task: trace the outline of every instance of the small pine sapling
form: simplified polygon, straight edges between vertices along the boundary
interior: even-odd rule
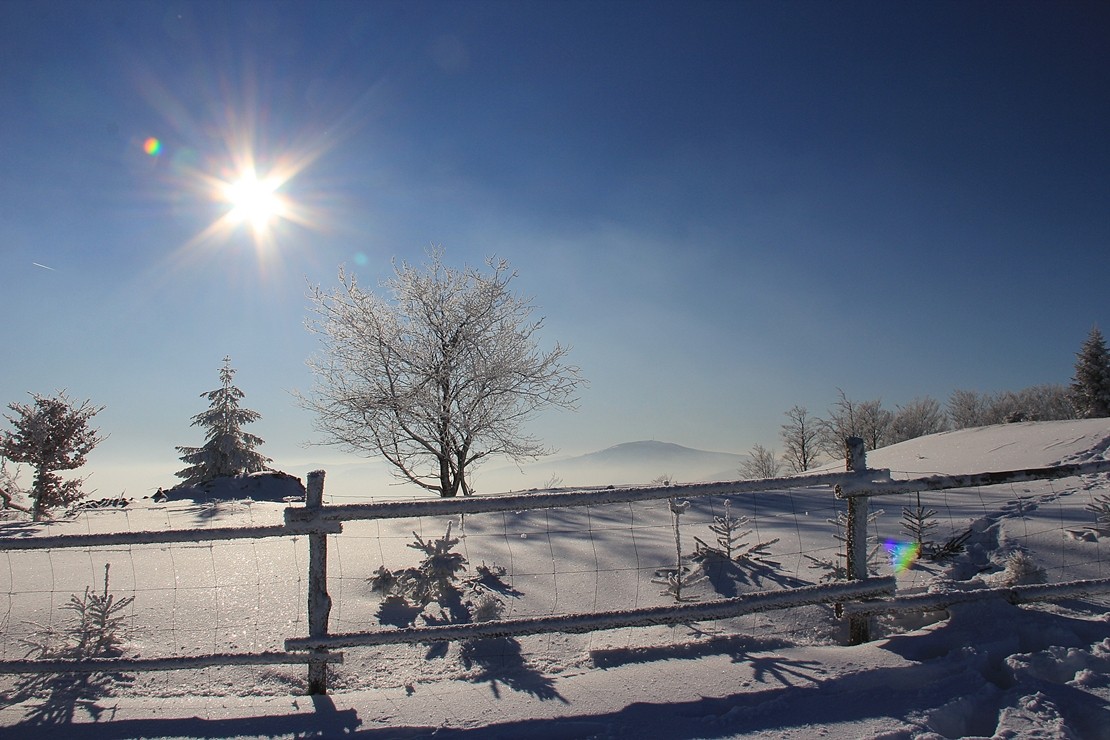
[[[448,523],[445,535],[441,538],[425,540],[414,532],[415,541],[407,546],[425,553],[425,557],[417,567],[394,571],[381,566],[369,580],[372,590],[381,594],[385,601],[410,603],[422,609],[435,602],[449,611],[460,621],[472,620],[483,621],[499,618],[503,610],[503,604],[497,593],[520,594],[500,581],[506,570],[498,566],[479,565],[476,577],[463,580],[460,575],[466,569],[467,561],[463,555],[452,550],[461,540],[451,536],[452,523]]]
[[[708,526],[715,535],[716,546],[712,546],[695,536],[695,553],[693,558],[700,561],[715,557],[729,561],[758,560],[769,554],[766,549],[777,542],[777,538],[768,542],[758,542],[748,547],[746,540],[752,533],[752,529],[742,529],[751,520],[746,516],[734,516],[731,512],[731,502],[726,498],[723,503],[724,515],[714,515],[714,522]]]
[[[74,613],[68,625],[60,632],[50,628],[43,628],[40,637],[24,641],[28,648],[27,657],[44,658],[63,658],[76,660],[115,657],[121,654],[123,621],[125,617],[122,613],[134,600],[133,595],[119,599],[109,591],[109,564],[105,564],[103,593],[92,592],[87,586],[82,597],[73,594],[63,608]]]
[[[675,538],[676,554],[675,568],[662,569],[656,572],[656,577],[651,581],[667,586],[661,593],[665,595],[672,595],[677,603],[691,598],[682,596],[682,590],[705,580],[706,576],[695,576],[683,563],[680,528],[681,515],[686,512],[689,507],[689,501],[679,502],[673,498],[669,500],[669,507],[672,514],[673,529]]]
[[[465,569],[467,561],[461,553],[453,552],[452,548],[459,543],[460,539],[451,537],[452,524],[448,523],[445,535],[441,538],[425,540],[413,531],[415,541],[407,546],[425,553],[425,557],[417,567],[394,572],[382,566],[370,580],[372,589],[381,593],[386,597],[398,597],[425,607],[433,601],[442,602],[458,595],[459,591],[455,584],[458,580],[458,573]]]
[[[934,547],[927,553],[927,557],[934,562],[942,562],[956,556],[964,551],[966,542],[973,535],[973,529],[969,529],[959,534],[954,535],[947,540],[943,544]]]
[[[902,530],[911,537],[911,541],[916,545],[916,551],[920,556],[935,562],[941,562],[956,556],[964,550],[964,545],[973,533],[970,529],[962,533],[954,535],[941,544],[933,541],[930,535],[940,525],[936,520],[937,510],[927,509],[921,505],[920,493],[917,493],[916,507],[902,507]]]
[[[911,537],[913,542],[918,546],[918,551],[922,553],[930,553],[934,546],[929,534],[940,525],[935,518],[937,513],[936,509],[927,509],[921,505],[920,493],[917,492],[916,507],[902,507],[902,530]]]
[[[843,581],[850,579],[847,554],[848,540],[846,533],[848,526],[848,518],[845,512],[839,511],[834,519],[825,520],[836,528],[833,537],[842,545],[842,549],[838,551],[834,560],[805,555],[811,562],[810,568],[826,571],[819,579],[823,582]],[[869,534],[867,538],[868,543],[874,543],[868,551],[867,556],[868,571],[872,574],[878,574],[878,566],[884,560],[880,555],[882,546],[874,535]],[[875,510],[867,515],[868,532],[875,532],[873,525],[884,512],[880,510]]]
[[[103,592],[95,592],[87,587],[82,597],[74,594],[63,608],[71,613],[61,628],[33,625],[39,629],[36,636],[21,641],[28,650],[25,657],[37,659],[57,659],[81,662],[91,659],[119,657],[122,651],[125,616],[123,612],[133,603],[135,597],[118,598],[109,591],[109,566],[105,565]],[[44,673],[28,675],[17,682],[13,690],[0,696],[7,705],[27,702],[30,709],[26,721],[32,726],[74,726],[78,708],[86,710],[95,722],[102,708],[103,697],[112,695],[117,684],[131,682],[133,677],[107,669],[103,671],[72,673]]]

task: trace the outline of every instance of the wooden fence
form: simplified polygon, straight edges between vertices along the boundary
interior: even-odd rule
[[[870,614],[913,609],[939,609],[951,604],[986,598],[1007,598],[1016,603],[1063,598],[1110,591],[1110,578],[1031,586],[896,598],[895,577],[870,578],[867,566],[868,501],[871,497],[1077,476],[1110,471],[1110,460],[1032,469],[892,481],[890,471],[867,469],[862,440],[851,438],[846,443],[846,471],[750,481],[523,494],[327,506],[323,504],[324,472],[309,473],[305,505],[286,508],[283,525],[33,537],[0,537],[0,551],[157,544],[307,535],[309,544],[307,613],[308,636],[286,638],[283,652],[229,653],[144,659],[30,660],[0,661],[0,673],[158,671],[233,665],[308,664],[308,693],[327,693],[329,663],[343,663],[343,653],[332,651],[343,647],[462,640],[478,637],[503,637],[556,632],[568,633],[711,620],[814,604],[847,604],[845,611],[853,642],[867,641]],[[327,536],[341,534],[343,521],[536,510],[772,491],[827,486],[848,504],[846,548],[849,581],[753,593],[713,601],[611,611],[519,618],[467,624],[431,626],[336,634],[328,632],[332,601],[327,589]]]

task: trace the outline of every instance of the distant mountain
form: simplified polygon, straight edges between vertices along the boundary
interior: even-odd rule
[[[619,444],[599,451],[559,460],[545,460],[515,468],[480,469],[477,476],[479,491],[488,492],[555,486],[587,486],[631,484],[646,484],[665,476],[673,482],[695,482],[709,480],[733,480],[739,477],[738,470],[746,459],[746,455],[698,450],[662,441],[639,441]]]

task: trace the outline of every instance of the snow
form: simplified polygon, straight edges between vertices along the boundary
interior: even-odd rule
[[[54,680],[35,697],[0,705],[0,735],[15,737],[115,738],[122,737],[434,737],[903,738],[997,737],[1110,738],[1110,593],[1018,607],[1000,598],[955,604],[943,611],[892,614],[875,620],[876,639],[863,645],[843,646],[845,627],[826,606],[807,606],[707,622],[440,644],[344,648],[327,697],[304,697],[305,665],[224,667],[145,673],[89,691],[75,678]],[[307,636],[307,552],[304,536],[213,543],[0,553],[0,649],[4,660],[19,659],[30,622],[58,625],[68,595],[96,586],[110,560],[112,591],[137,597],[129,616],[126,657],[281,650],[284,638]],[[507,618],[547,617],[670,604],[650,577],[675,559],[675,541],[666,500],[557,510],[466,515],[457,532],[471,567],[493,562],[508,568]],[[1094,515],[1085,507],[1110,492],[1106,474],[929,494],[922,504],[938,509],[941,535],[972,529],[966,552],[947,564],[920,562],[896,575],[900,596],[1005,587],[1042,575],[1049,583],[1110,576],[1110,538],[1091,527]],[[894,478],[1029,468],[1107,458],[1110,419],[1001,425],[935,435],[869,453],[869,467],[891,469]],[[796,489],[773,494],[731,496],[733,512],[749,516],[760,541],[778,540],[761,568],[718,570],[693,590],[700,602],[816,583],[820,576],[804,555],[832,558],[837,548],[829,520],[841,506],[826,489]],[[412,533],[439,537],[453,517],[344,522],[343,534],[329,539],[333,634],[380,629],[380,617],[393,618],[365,582],[377,567],[413,564]],[[282,523],[284,504],[272,501],[139,500],[50,524],[8,523],[1,534],[15,536],[236,526],[268,527]],[[693,551],[693,536],[711,537],[707,524],[724,509],[721,495],[693,499],[682,519],[683,551]],[[876,498],[878,537],[896,537],[903,497]],[[29,679],[0,675],[0,689],[7,693]],[[62,724],[33,725],[35,718],[68,719]]]

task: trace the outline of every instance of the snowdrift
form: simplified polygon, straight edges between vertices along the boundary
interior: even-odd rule
[[[222,477],[198,486],[177,486],[163,492],[169,500],[216,501],[225,501],[241,499],[250,499],[256,501],[283,502],[290,503],[304,500],[306,494],[304,486],[300,479],[286,473],[274,471],[268,471],[243,475]]]

